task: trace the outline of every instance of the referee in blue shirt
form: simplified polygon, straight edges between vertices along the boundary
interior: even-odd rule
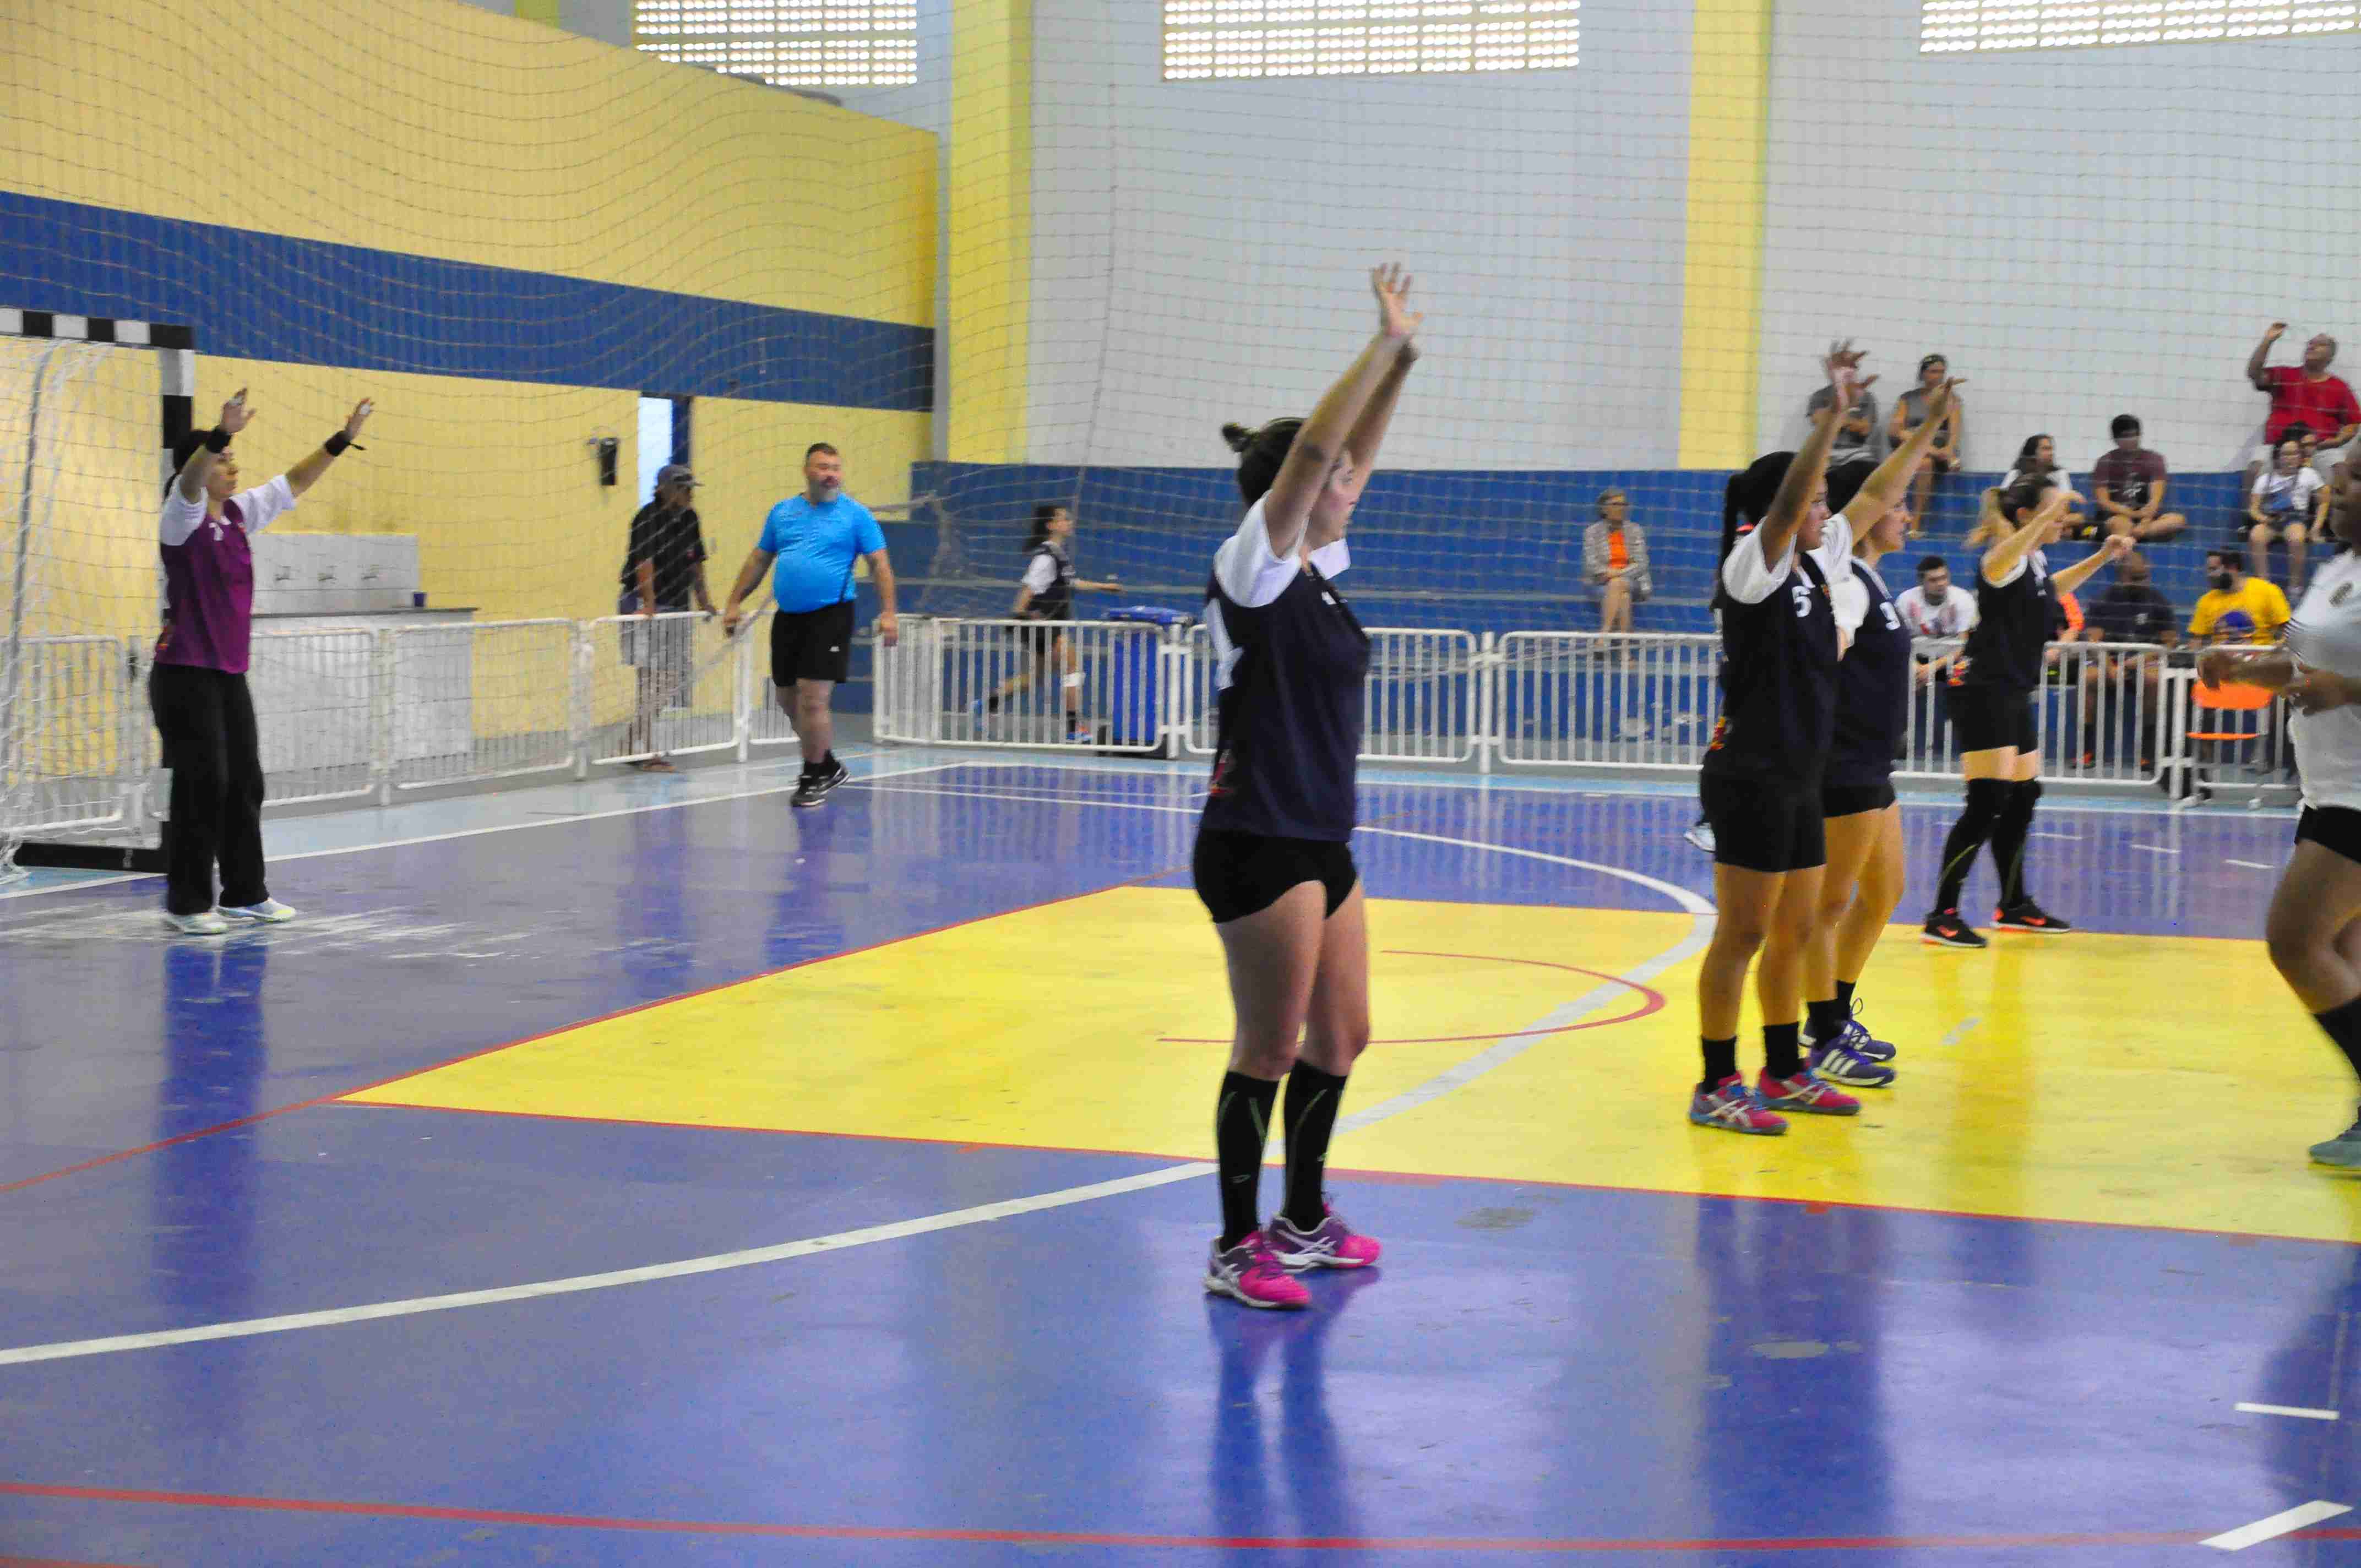
[[[869,510],[842,492],[842,462],[835,447],[819,442],[807,449],[804,468],[806,493],[779,501],[771,511],[730,596],[723,618],[724,634],[734,634],[742,619],[741,607],[767,569],[773,569],[775,609],[772,631],[772,674],[781,707],[793,717],[803,758],[802,776],[791,802],[797,807],[816,807],[850,773],[833,755],[830,703],[833,686],[847,678],[854,626],[854,563],[867,558],[881,600],[876,630],[884,645],[899,641],[895,583],[882,532]]]

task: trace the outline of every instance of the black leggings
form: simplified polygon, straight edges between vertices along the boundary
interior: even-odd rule
[[[150,706],[163,741],[162,762],[170,772],[170,819],[166,828],[167,911],[177,916],[202,913],[214,907],[214,864],[220,864],[220,903],[230,907],[249,906],[268,899],[259,819],[265,789],[254,710],[246,676],[205,668],[159,663],[150,672]]]

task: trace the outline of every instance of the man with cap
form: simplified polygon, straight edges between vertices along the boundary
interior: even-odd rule
[[[638,669],[638,707],[625,744],[628,751],[640,755],[629,765],[641,772],[670,773],[674,767],[653,744],[653,718],[693,676],[695,657],[694,623],[686,620],[654,620],[658,615],[685,613],[693,607],[709,617],[716,612],[705,580],[706,552],[692,494],[698,484],[688,466],[671,463],[657,472],[653,498],[632,518],[617,613],[642,618],[642,624],[622,627],[621,658]]]
[[[249,537],[288,512],[353,443],[374,409],[365,399],[322,447],[263,485],[241,491],[231,441],[255,417],[243,388],[223,406],[217,427],[182,436],[174,445],[175,475],[168,483],[158,532],[167,597],[149,682],[151,707],[170,782],[165,842],[167,924],[189,935],[220,935],[237,922],[280,923],[296,913],[267,891],[259,821],[265,789],[254,708],[247,685],[254,576]],[[220,908],[215,909],[215,864],[220,870]]]
[[[2163,455],[2142,447],[2142,422],[2133,414],[2118,414],[2110,425],[2114,446],[2095,461],[2091,477],[2099,526],[2111,534],[2128,534],[2142,542],[2160,541],[2178,534],[2187,526],[2184,514],[2163,511],[2169,470]]]

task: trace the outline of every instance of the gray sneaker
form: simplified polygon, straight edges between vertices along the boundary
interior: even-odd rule
[[[2354,1124],[2334,1138],[2311,1146],[2309,1152],[2312,1162],[2320,1165],[2346,1169],[2361,1169],[2361,1119],[2357,1119]]]

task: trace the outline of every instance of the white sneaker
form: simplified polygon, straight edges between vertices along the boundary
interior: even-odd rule
[[[280,923],[293,919],[298,913],[294,909],[274,899],[267,898],[259,904],[247,906],[222,906],[220,915],[236,919],[261,923]]]
[[[190,915],[175,915],[168,912],[163,916],[166,925],[177,932],[189,935],[212,936],[224,934],[231,929],[230,923],[218,913],[211,910]]]
[[[1684,838],[1693,846],[1704,853],[1710,855],[1716,852],[1717,846],[1714,828],[1708,822],[1700,820],[1692,824],[1684,833]]]

